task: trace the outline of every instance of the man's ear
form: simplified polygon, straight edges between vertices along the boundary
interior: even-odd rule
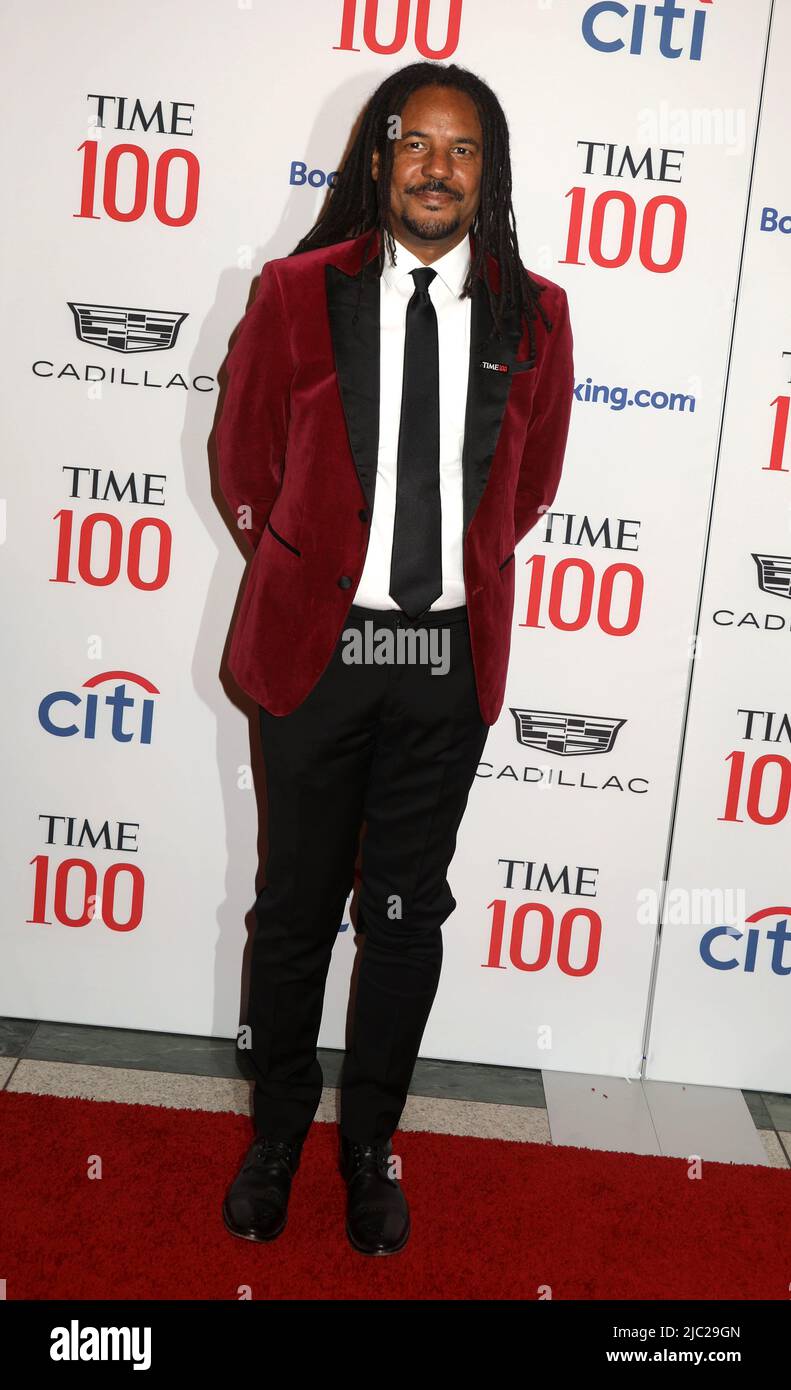
[[[379,150],[374,150],[372,154],[371,167],[371,173],[374,180],[378,180],[379,164]]]

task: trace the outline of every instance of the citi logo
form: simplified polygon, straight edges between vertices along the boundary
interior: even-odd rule
[[[159,694],[158,688],[145,678],[128,671],[110,671],[90,677],[79,691],[57,690],[49,693],[41,701],[38,710],[38,719],[45,732],[57,737],[81,737],[90,741],[104,734],[119,743],[151,744],[155,703],[151,696]],[[98,690],[102,686],[110,688]]]
[[[627,50],[631,56],[641,55],[645,51],[658,51],[664,57],[670,59],[686,58],[691,61],[701,61],[708,9],[676,4],[674,0],[663,0],[654,6],[642,3],[628,5],[612,0],[598,0],[584,12],[581,27],[582,37],[589,46],[601,53],[612,53]],[[698,0],[699,6],[710,6],[714,0]]]
[[[747,931],[733,925],[717,925],[705,932],[700,941],[700,956],[705,965],[719,971],[741,970],[746,973],[769,970],[777,976],[791,976],[791,951],[785,951],[791,940],[789,929],[790,907],[775,906],[757,910],[745,919],[743,925]]]

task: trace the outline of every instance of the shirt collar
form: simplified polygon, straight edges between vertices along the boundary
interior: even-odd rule
[[[468,272],[471,258],[469,233],[456,246],[432,263],[431,267],[453,295],[459,297],[462,288]],[[414,282],[410,272],[416,268],[426,268],[424,263],[395,237],[397,264],[393,265],[386,246],[382,275],[388,287],[408,289],[410,296],[414,288]],[[403,280],[408,280],[408,285],[403,284]]]

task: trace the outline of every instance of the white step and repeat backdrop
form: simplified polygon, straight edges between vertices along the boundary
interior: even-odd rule
[[[503,714],[490,733],[449,876],[459,906],[446,925],[443,978],[421,1051],[425,1056],[791,1091],[791,945],[787,945],[791,717],[786,711],[791,585],[791,446],[789,442],[791,198],[786,153],[791,0],[692,0],[654,5],[527,0],[124,0],[7,2],[1,24],[8,64],[2,96],[6,164],[4,534],[5,773],[1,1012],[7,1015],[232,1037],[239,1022],[240,976],[259,855],[256,785],[261,792],[255,709],[224,671],[223,652],[245,562],[211,475],[219,368],[263,262],[289,253],[318,213],[360,107],[387,72],[424,57],[470,66],[495,88],[509,118],[522,260],[568,289],[575,340],[576,391],[565,472],[552,514],[519,547],[511,666]],[[339,925],[320,1042],[342,1047],[354,940],[348,921]]]

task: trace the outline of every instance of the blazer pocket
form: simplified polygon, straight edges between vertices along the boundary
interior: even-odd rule
[[[536,361],[524,360],[526,361],[516,361],[510,364],[510,370],[512,374],[524,372],[530,370],[534,370],[536,365]]]
[[[499,564],[498,568],[501,572],[514,558],[515,551],[513,551]]]
[[[301,557],[301,551],[295,547],[275,530],[268,520],[266,524],[268,530],[275,539],[285,548],[298,557]]]

